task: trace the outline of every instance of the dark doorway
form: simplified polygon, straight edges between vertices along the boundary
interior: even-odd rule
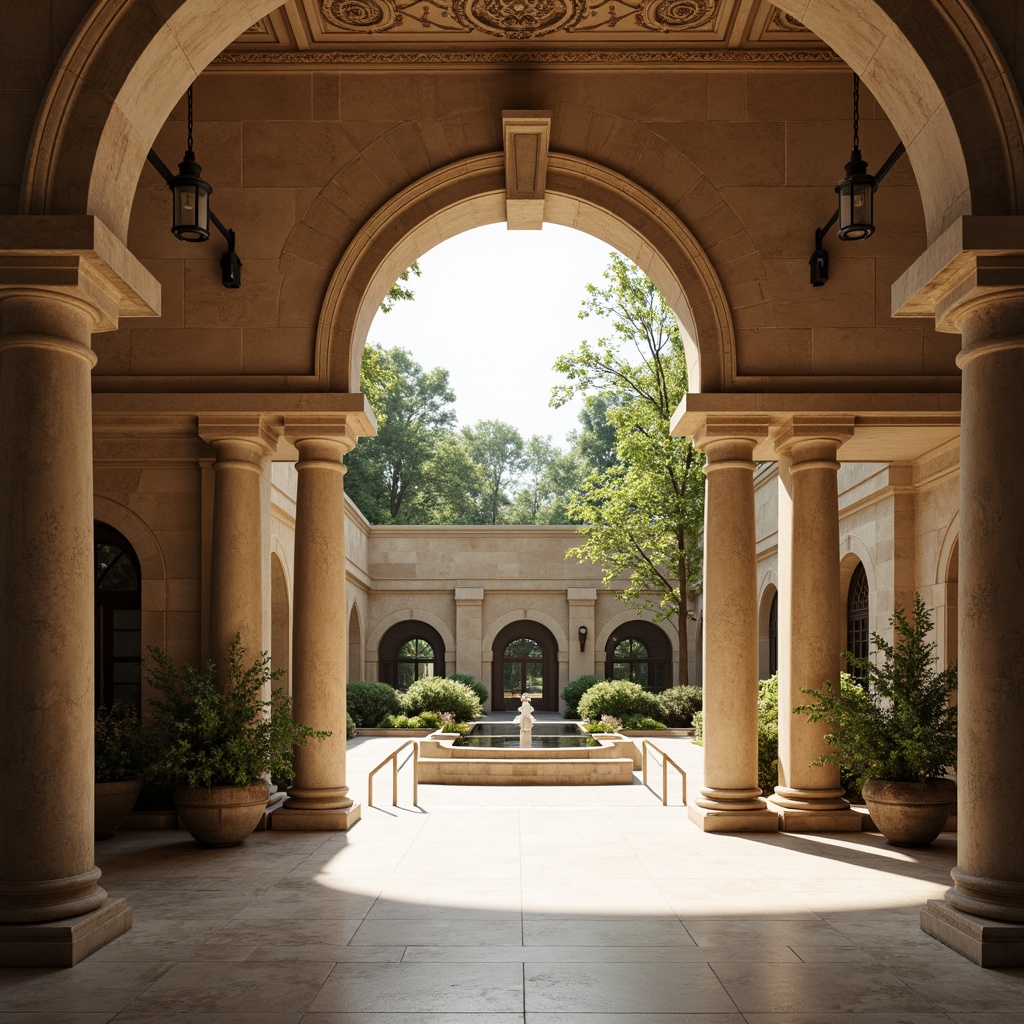
[[[492,706],[495,710],[518,710],[522,693],[531,694],[534,710],[558,711],[557,643],[549,630],[535,622],[524,620],[506,627],[498,634],[493,645]]]
[[[445,675],[445,648],[443,640],[437,630],[422,621],[408,620],[391,627],[384,635],[379,643],[379,680],[404,691],[417,679]]]
[[[654,624],[643,620],[633,620],[617,628],[607,642],[605,672],[606,678],[627,680],[637,683],[652,692],[659,692],[673,685],[670,668],[672,653],[671,643],[663,630]]]
[[[94,522],[95,629],[95,705],[110,707],[117,701],[129,702],[141,714],[141,571],[135,551],[125,537],[107,524]]]

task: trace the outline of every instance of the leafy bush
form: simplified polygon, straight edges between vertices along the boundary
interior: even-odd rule
[[[617,719],[612,716],[606,715],[596,722],[588,722],[584,723],[584,729],[589,733],[617,733],[622,727],[622,723]]]
[[[600,719],[604,715],[611,715],[623,721],[630,717],[640,716],[651,718],[660,718],[660,708],[657,698],[638,684],[626,681],[603,681],[590,686],[579,701],[578,710],[581,717],[592,721]]]
[[[487,688],[475,677],[471,675],[463,673],[453,673],[448,678],[467,686],[476,694],[482,705],[486,702],[489,696]]]
[[[779,740],[778,717],[779,698],[778,687],[778,677],[776,673],[770,678],[759,682],[758,695],[758,785],[765,795],[770,795],[778,783],[778,744]]]
[[[622,724],[622,728],[628,730],[662,730],[666,728],[664,723],[653,718],[640,715],[625,716]]]
[[[127,781],[142,778],[156,755],[152,732],[141,725],[135,705],[122,701],[116,701],[109,709],[101,707],[96,710],[94,741],[95,755],[95,782]]]
[[[225,686],[217,685],[215,663],[211,660],[201,672],[190,665],[176,666],[166,653],[152,646],[148,650],[153,663],[146,667],[149,681],[164,700],[151,700],[157,731],[164,742],[151,771],[156,779],[168,785],[183,784],[190,787],[221,785],[254,785],[266,775],[286,781],[293,779],[292,747],[331,735],[293,721],[290,698],[280,689],[273,689],[270,700],[263,700],[263,690],[278,674],[271,672],[269,654],[265,651],[246,669],[242,664],[244,650],[237,633],[230,646]]]
[[[703,691],[700,687],[690,686],[678,686],[663,691],[656,696],[661,710],[660,718],[667,726],[681,728],[691,727],[694,713],[701,711],[703,706]]]
[[[694,736],[693,741],[694,745],[703,746],[703,711],[694,712],[693,718]]]
[[[869,691],[853,682],[837,687],[827,681],[827,693],[804,689],[817,702],[794,709],[816,722],[826,722],[832,731],[824,737],[832,748],[814,764],[832,763],[861,779],[869,777],[887,781],[914,782],[943,776],[956,766],[956,707],[949,702],[957,686],[957,670],[954,666],[936,674],[934,668],[936,642],[926,642],[933,622],[919,594],[915,594],[913,621],[909,623],[902,608],[897,608],[889,621],[894,628],[895,644],[889,644],[877,633],[872,634],[873,645],[884,654],[881,666],[846,652],[846,660],[860,669],[869,683]]]
[[[357,735],[358,730],[356,724],[352,718],[351,714],[347,714],[346,733],[347,740],[353,738]]]
[[[410,717],[403,714],[397,715],[386,715],[380,721],[379,726],[383,728],[406,729],[414,729],[427,728],[418,717]]]
[[[402,708],[408,715],[420,715],[424,712],[450,713],[456,722],[470,721],[482,715],[482,705],[476,693],[465,684],[444,678],[425,678],[413,683],[402,699]]]
[[[373,681],[358,681],[348,684],[346,694],[348,711],[358,727],[374,728],[385,715],[400,713],[401,703],[397,692],[389,684]]]
[[[587,691],[601,680],[594,675],[584,674],[575,678],[562,690],[561,697],[566,703],[564,717],[569,719],[579,717],[578,706],[580,700]]]
[[[422,728],[441,729],[445,719],[454,720],[452,716],[447,714],[444,716],[435,712],[429,711],[423,711],[417,716],[417,720]]]

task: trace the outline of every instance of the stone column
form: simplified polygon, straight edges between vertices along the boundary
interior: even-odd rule
[[[597,633],[595,622],[595,611],[597,596],[596,588],[568,588],[567,593],[568,616],[567,631],[569,649],[568,676],[566,683],[584,674],[598,674],[603,677],[603,670],[599,673],[595,673],[595,664],[599,654]],[[585,651],[580,651],[579,634],[580,627],[585,627],[587,631]],[[560,710],[564,703],[560,701]]]
[[[247,414],[239,417],[200,417],[199,434],[215,451],[210,600],[210,655],[222,668],[235,635],[239,635],[245,651],[245,662],[251,662],[265,649],[264,624],[264,586],[265,566],[262,479],[266,458],[275,446],[274,439],[263,423],[261,417]]]
[[[757,610],[753,468],[752,456],[756,437],[712,433],[707,427],[693,440],[707,455],[704,537],[704,784],[688,816],[706,831],[775,831],[779,817],[767,809],[757,784]]]
[[[840,613],[839,581],[838,448],[843,439],[852,436],[852,427],[824,424],[798,424],[789,426],[775,441],[779,457],[779,519],[778,540],[779,594],[779,783],[767,804],[780,815],[780,828],[785,831],[860,831],[862,821],[845,800],[837,765],[810,765],[827,750],[824,737],[829,727],[792,712],[796,706],[814,701],[804,689],[823,691],[825,679],[839,686],[840,652],[836,647]]]
[[[123,283],[110,262],[127,272],[140,271],[139,282],[155,284],[116,240],[107,237],[91,218],[2,217],[0,230],[5,246],[0,263],[0,579],[0,777],[3,781],[3,825],[0,829],[0,966],[70,966],[131,927],[131,912],[123,899],[108,899],[94,861],[94,594],[92,411],[91,406],[92,332],[116,327]]]
[[[482,642],[482,606],[484,598],[484,589],[477,587],[466,587],[456,586],[455,591],[455,638],[456,646],[455,657],[456,671],[474,676],[490,691],[491,679],[483,677]]]
[[[284,808],[274,815],[274,830],[321,831],[346,831],[360,819],[361,809],[348,795],[345,766],[347,642],[346,566],[343,494],[344,455],[355,444],[355,434],[346,429],[343,417],[339,424],[313,424],[305,428],[285,425],[285,434],[298,450],[295,549],[292,689],[295,720],[332,733],[328,740],[312,740],[295,751],[296,776]]]
[[[1021,273],[1016,291],[966,305],[958,319],[964,342],[959,358],[963,400],[960,467],[958,759],[958,860],[945,901],[932,901],[921,915],[924,929],[984,966],[1024,966],[1024,704],[1021,677],[1024,649],[1024,562],[1021,557],[1021,533],[1024,520],[1024,475],[1019,462],[1024,425],[1024,284]]]

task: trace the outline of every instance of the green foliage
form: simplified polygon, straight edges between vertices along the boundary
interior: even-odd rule
[[[663,722],[670,727],[685,728],[691,726],[694,714],[702,710],[703,704],[703,691],[700,687],[688,686],[678,686],[663,691],[656,695],[661,712],[660,717]]]
[[[567,504],[567,519],[581,524],[582,543],[567,554],[600,565],[606,587],[626,574],[630,583],[616,595],[639,611],[655,606],[655,621],[675,618],[680,640],[680,681],[686,683],[688,595],[699,579],[700,557],[698,541],[703,521],[703,458],[689,439],[670,436],[670,420],[687,389],[686,361],[677,319],[651,281],[635,266],[613,252],[603,289],[591,284],[580,316],[600,315],[612,320],[614,335],[591,343],[585,340],[574,353],[560,357],[554,365],[569,381],[553,390],[551,404],[559,407],[577,394],[600,393],[609,397],[602,414],[614,431],[614,461],[593,470]]]
[[[369,728],[375,727],[385,715],[398,713],[402,710],[399,696],[394,688],[383,682],[371,681],[356,681],[348,684],[346,691],[347,707],[357,726]]]
[[[410,729],[435,728],[437,727],[424,724],[418,716],[410,717],[403,714],[398,715],[388,715],[381,719],[379,726],[381,728]]]
[[[358,729],[351,715],[352,714],[347,714],[346,725],[346,735],[347,739],[352,739],[357,735]]]
[[[771,794],[778,782],[778,748],[779,738],[778,719],[779,695],[778,677],[777,674],[758,683],[758,785],[766,795]]]
[[[484,523],[495,524],[504,521],[502,514],[504,508],[512,502],[507,490],[527,466],[526,445],[522,436],[516,428],[499,420],[481,420],[472,427],[464,427],[461,432],[467,443],[470,458],[478,466],[482,488],[479,498],[481,518]]]
[[[471,675],[463,673],[453,673],[447,678],[467,686],[476,694],[482,705],[488,699],[489,695],[486,687],[475,677]]]
[[[626,730],[663,730],[667,728],[665,724],[658,720],[647,716],[639,715],[627,715],[622,722],[622,728]]]
[[[601,721],[589,722],[584,723],[583,727],[588,733],[595,734],[602,734],[617,733],[622,727],[622,723],[610,716],[604,716]]]
[[[421,270],[417,260],[403,272],[389,290],[380,305],[381,311],[386,314],[392,311],[399,301],[412,301],[415,296],[413,291],[407,287],[411,276],[421,277]]]
[[[247,668],[243,666],[244,648],[237,633],[230,646],[224,689],[217,686],[215,664],[211,659],[201,671],[189,665],[176,666],[165,652],[150,646],[151,663],[147,665],[148,679],[163,699],[151,701],[162,746],[151,772],[156,779],[169,785],[182,784],[192,787],[219,785],[254,785],[265,775],[288,781],[294,778],[291,747],[331,735],[293,721],[290,698],[280,689],[273,689],[270,700],[263,700],[263,691],[277,675],[271,671],[269,654],[265,651]]]
[[[141,725],[135,705],[117,700],[109,709],[101,707],[96,710],[94,741],[95,753],[95,782],[127,781],[142,778],[148,769],[156,753],[152,732]]]
[[[958,683],[956,666],[937,673],[934,669],[936,642],[927,640],[933,622],[919,594],[915,594],[913,621],[908,621],[903,608],[897,608],[889,621],[894,629],[894,644],[889,644],[878,633],[872,634],[873,645],[883,656],[882,665],[845,653],[844,658],[863,672],[869,688],[851,683],[847,688],[826,682],[827,691],[803,690],[816,702],[795,708],[815,722],[826,722],[831,731],[825,736],[832,749],[815,763],[836,763],[861,779],[869,777],[887,781],[909,782],[941,777],[956,767],[956,706],[949,703]]]
[[[583,674],[570,681],[561,693],[561,697],[566,703],[564,718],[579,718],[578,705],[580,700],[587,691],[601,680],[593,675]]]
[[[623,722],[632,717],[638,716],[650,718],[660,717],[660,708],[656,697],[638,684],[626,681],[617,680],[600,682],[590,687],[580,700],[577,707],[582,718],[593,721],[607,715],[613,716]]]
[[[422,716],[424,712],[432,712],[439,715],[443,713],[450,713],[456,722],[465,722],[479,717],[482,713],[481,701],[473,690],[462,683],[448,679],[432,677],[422,679],[412,684],[402,698],[403,709],[408,714]]]
[[[693,720],[694,734],[693,743],[699,746],[703,746],[703,710],[696,712],[693,716]]]

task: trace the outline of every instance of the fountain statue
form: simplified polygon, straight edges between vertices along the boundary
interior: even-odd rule
[[[513,724],[520,724],[520,749],[527,749],[532,747],[532,730],[534,722],[534,717],[530,694],[525,693],[521,696],[522,702],[519,709],[520,714],[513,720]]]

